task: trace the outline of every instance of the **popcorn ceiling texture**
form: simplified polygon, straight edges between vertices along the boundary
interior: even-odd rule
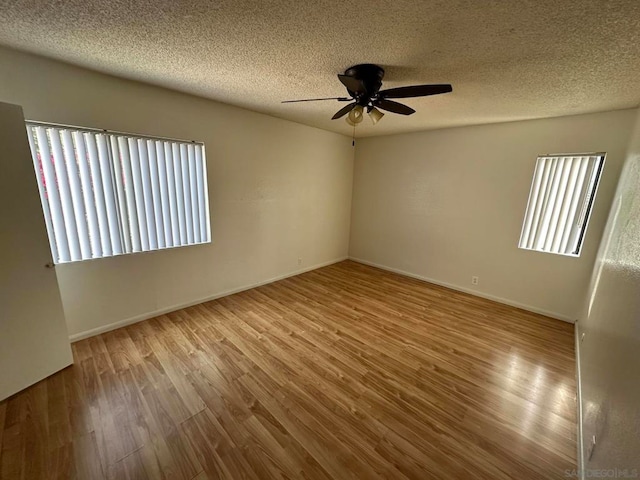
[[[329,117],[343,105],[336,102],[281,104],[281,100],[345,95],[336,75],[353,64],[369,62],[385,66],[387,73],[383,88],[426,83],[452,83],[454,93],[405,101],[418,112],[410,117],[388,114],[376,127],[366,119],[356,130],[357,137],[455,126],[557,116],[636,107],[640,102],[640,2],[636,0],[587,1],[527,0],[371,0],[364,2],[337,0],[252,0],[144,0],[0,0],[0,44],[68,62],[98,71],[182,91],[313,126],[350,135],[352,129],[342,120],[331,121]]]

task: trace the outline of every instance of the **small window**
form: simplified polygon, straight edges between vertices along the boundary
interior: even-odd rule
[[[605,160],[605,153],[591,154],[549,155],[538,157],[519,244],[519,248],[572,256],[579,256]]]
[[[211,242],[205,152],[203,144],[31,122],[27,122],[27,130],[52,254],[55,264]]]

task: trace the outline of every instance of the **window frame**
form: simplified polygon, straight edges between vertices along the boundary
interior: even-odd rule
[[[200,141],[179,139],[170,137],[159,136],[64,124],[31,120],[26,119],[24,124],[27,130],[36,127],[51,128],[59,130],[67,130],[71,132],[87,133],[105,136],[109,160],[107,168],[113,176],[115,163],[114,157],[113,141],[117,143],[120,136],[136,141],[167,142],[173,144],[198,146],[201,150],[201,164],[200,173],[202,180],[205,231],[200,228],[202,241],[187,243],[168,245],[134,251],[128,251],[124,240],[128,227],[122,224],[128,223],[128,213],[122,210],[123,201],[121,187],[112,177],[112,193],[115,197],[115,203],[117,211],[117,224],[121,243],[122,252],[118,253],[113,252],[106,255],[102,251],[100,256],[92,256],[87,258],[60,260],[59,251],[53,237],[52,220],[48,203],[45,198],[43,183],[38,176],[45,174],[38,170],[38,161],[41,165],[43,160],[38,158],[39,150],[35,150],[30,133],[30,151],[32,155],[33,164],[48,235],[54,265],[83,262],[127,255],[148,253],[164,250],[210,244],[212,243],[208,173],[205,143]],[[110,234],[101,230],[100,237]],[[92,189],[95,197],[95,184],[92,180]],[[192,207],[190,215],[195,215]],[[103,169],[102,161],[98,168]],[[185,205],[183,216],[187,212]],[[141,220],[137,218],[139,228]],[[192,186],[187,178],[186,183]],[[103,192],[103,198],[108,192]],[[173,228],[173,221],[169,227]],[[172,156],[172,161],[177,161]]]
[[[517,245],[519,249],[548,254],[561,255],[567,257],[579,258],[581,254],[594,205],[606,161],[607,152],[588,152],[584,153],[564,153],[542,154],[537,156],[533,172],[529,194],[527,201],[519,240]],[[532,197],[542,192],[541,188],[542,184],[538,184],[538,189],[536,192],[536,179],[540,165],[541,160],[546,159],[557,159],[570,158],[573,157],[597,157],[591,175],[583,177],[590,184],[583,190],[584,196],[583,201],[577,205],[577,208],[574,214],[574,220],[582,219],[582,225],[579,230],[576,246],[574,251],[568,253],[541,248],[529,247],[522,245],[525,240],[525,233],[529,216],[529,212],[532,207]],[[565,189],[569,181],[568,175],[565,181]],[[538,223],[543,221],[539,218]],[[530,235],[528,231],[526,238]],[[548,188],[552,188],[551,184]],[[562,195],[566,196],[566,192]]]

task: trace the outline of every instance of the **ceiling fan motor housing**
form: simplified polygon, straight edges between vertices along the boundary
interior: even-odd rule
[[[382,67],[372,64],[360,64],[347,68],[344,74],[361,81],[364,86],[366,91],[364,94],[347,89],[349,93],[352,97],[357,98],[357,103],[363,106],[367,106],[370,101],[378,92],[381,87],[385,71]]]
[[[351,122],[356,124],[355,117],[361,114],[365,108],[375,123],[384,115],[377,109],[403,115],[411,115],[416,111],[408,106],[389,99],[422,97],[452,92],[452,85],[446,84],[416,85],[380,90],[385,72],[383,68],[374,64],[359,64],[348,68],[343,74],[339,74],[338,78],[348,92],[350,97],[334,97],[284,101],[288,103],[327,100],[335,100],[343,102],[352,102],[343,107],[332,116],[333,121],[348,114],[352,115]],[[351,112],[358,107],[356,112]]]

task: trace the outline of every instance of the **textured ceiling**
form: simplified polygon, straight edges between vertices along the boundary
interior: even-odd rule
[[[346,94],[335,75],[356,63],[378,63],[386,68],[384,88],[423,83],[452,83],[455,91],[450,94],[405,101],[418,112],[410,117],[388,114],[374,127],[367,118],[357,129],[358,137],[454,126],[556,116],[634,107],[640,104],[640,1],[636,0],[466,0],[371,0],[364,2],[337,0],[211,0],[0,0],[0,44],[50,57],[99,71],[183,91],[332,131],[351,134],[351,128],[342,120],[329,119],[343,104],[332,102],[281,104],[281,100]]]

